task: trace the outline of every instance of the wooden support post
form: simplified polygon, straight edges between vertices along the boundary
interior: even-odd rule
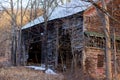
[[[57,68],[58,64],[58,54],[59,42],[59,26],[56,26],[56,49],[55,58],[56,56],[55,61],[55,68]],[[59,25],[58,22],[57,25]]]

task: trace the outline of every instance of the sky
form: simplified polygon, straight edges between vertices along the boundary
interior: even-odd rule
[[[6,8],[10,8],[10,0],[0,0],[0,7],[1,5],[4,6]],[[27,7],[26,6],[28,2],[28,0],[23,0],[23,7]],[[17,5],[17,0],[13,0],[14,4],[14,7],[18,6]]]
[[[0,5],[1,5],[7,8],[10,8],[10,0],[0,0]],[[25,8],[26,7],[29,0],[23,0],[23,7]],[[14,1],[14,5],[16,8],[17,4],[17,1],[19,0],[12,0]],[[63,0],[64,4],[66,1],[70,1],[68,0]]]

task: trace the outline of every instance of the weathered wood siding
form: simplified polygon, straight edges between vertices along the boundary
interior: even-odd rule
[[[91,31],[100,33],[104,32],[103,31],[102,25],[103,26],[101,22],[101,19],[100,19],[95,7],[93,6],[91,6],[91,7],[87,9],[84,13],[84,26],[87,31]],[[120,20],[120,13],[119,15],[120,11],[120,5],[119,7],[120,1],[118,0],[114,0],[116,1],[111,1],[108,3],[107,1],[108,13],[116,19],[119,21],[117,22],[110,18],[110,23],[111,33],[114,27],[116,31],[115,31],[118,36],[119,36],[120,32],[119,27],[120,29],[120,23],[118,23]],[[97,4],[101,5],[101,3],[99,3]]]
[[[103,65],[104,66],[100,65],[103,67],[97,67],[98,63],[98,55],[103,55],[104,57],[105,53],[104,55],[104,50],[99,48],[93,47],[86,47],[85,50],[86,56],[86,60],[89,61],[85,63],[86,65],[85,64],[86,69],[88,72],[88,73],[98,76],[103,75],[104,74],[104,70],[105,66]],[[99,72],[99,69],[101,69],[101,72]],[[104,60],[105,62],[105,59]],[[104,63],[103,62],[103,64],[104,64]],[[96,74],[97,74],[98,75],[96,75]]]
[[[100,54],[104,55],[105,53],[104,54],[105,44],[105,39],[103,30],[103,26],[100,19],[95,7],[93,6],[92,6],[84,12],[84,29],[86,33],[85,34],[86,37],[85,38],[86,47],[85,50],[86,57],[92,61],[90,61],[92,65],[92,69],[89,69],[90,71],[94,73],[98,72],[98,75],[100,75],[98,71],[99,71],[99,69],[97,66],[97,62],[98,58],[97,55]],[[118,0],[113,0],[113,2],[111,1],[107,4],[108,10],[108,11],[110,14],[111,15],[116,19],[119,21],[120,21],[120,1]],[[116,40],[117,54],[118,55],[117,58],[118,61],[120,60],[119,56],[120,52],[119,54],[119,49],[120,43],[119,45],[120,38],[119,40],[120,34],[119,36],[120,32],[120,24],[117,22],[111,19],[110,18],[110,23],[111,35],[113,35],[112,33],[114,32],[111,30],[115,29],[116,36],[117,36]],[[100,68],[101,71],[102,69],[102,75],[104,72],[104,66]],[[101,3],[98,3],[98,5],[101,5]],[[113,45],[112,42],[111,44]],[[120,62],[118,62],[116,62],[118,63]],[[112,39],[112,36],[111,37]]]

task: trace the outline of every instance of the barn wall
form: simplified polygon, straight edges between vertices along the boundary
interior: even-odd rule
[[[99,76],[104,74],[104,70],[105,66],[103,61],[103,65],[101,65],[101,67],[96,66],[99,64],[98,61],[98,55],[103,55],[104,57],[104,50],[99,48],[91,47],[87,47],[85,48],[86,60],[87,60],[85,64],[87,64],[85,66],[87,71],[89,72],[87,73],[91,73],[89,74]],[[105,61],[105,60],[104,59],[104,61]],[[88,62],[87,63],[87,61],[88,61]]]
[[[93,47],[86,47],[85,50],[86,57],[86,61],[89,61],[85,63],[86,71],[88,71],[88,73],[92,74],[90,75],[103,76],[105,73],[105,57],[104,49]],[[117,51],[117,72],[120,73],[119,67],[120,69],[120,51]],[[100,62],[98,58],[99,55],[103,55],[104,57],[104,58],[102,57],[100,58],[104,60],[100,60]],[[112,71],[114,72],[114,68],[113,59],[113,55],[112,57],[112,67],[113,65],[112,69],[113,69]],[[100,65],[102,61],[104,61],[103,64],[103,66],[98,66],[99,63]],[[115,52],[112,52],[112,56],[114,53]]]
[[[63,60],[62,66],[63,65],[71,65],[71,64],[72,57],[71,57],[69,55],[72,55],[77,52],[78,53],[79,53],[78,55],[82,54],[81,51],[83,47],[84,43],[83,45],[83,18],[81,14],[80,12],[79,15],[74,15],[69,17],[63,18],[59,20],[55,20],[50,22],[53,23],[51,26],[49,25],[50,28],[52,28],[54,29],[50,29],[48,32],[48,43],[47,41],[48,47],[47,45],[48,49],[48,58],[50,59],[48,59],[50,63],[48,64],[51,64],[56,65],[58,61],[57,60],[60,55],[64,55],[64,57],[68,55],[71,60],[69,59],[67,59]],[[69,60],[71,61],[67,61],[68,60]],[[52,57],[49,57],[50,56]]]
[[[82,50],[84,43],[83,34],[84,36],[83,31],[83,19],[82,12],[81,12],[79,13],[78,13],[74,15],[59,19],[53,20],[48,22],[48,34],[47,39],[48,37],[47,45],[47,49],[48,55],[43,55],[44,58],[47,58],[49,67],[56,66],[57,66],[58,62],[58,57],[62,50],[60,49],[63,48],[63,47],[65,48],[63,49],[68,48],[69,52],[67,52],[63,51],[63,54],[67,54],[67,55],[71,54],[71,55],[75,53],[79,56],[82,54]],[[43,24],[39,24],[37,25],[32,27],[25,31],[23,35],[24,35],[25,39],[25,47],[26,49],[25,54],[29,53],[27,51],[27,46],[29,49],[29,46],[30,42],[34,42],[34,37],[37,35],[32,35],[37,33],[39,36],[41,32],[41,31],[40,31],[38,27],[39,27]],[[40,36],[41,39],[39,39],[43,42],[41,43],[42,45],[42,49],[41,53],[44,54],[45,49],[44,42],[44,34]],[[69,40],[69,44],[65,39],[67,38],[70,38],[66,40]],[[61,38],[61,37],[65,37],[65,38],[63,41]],[[43,65],[45,62],[46,61],[42,61]],[[25,59],[27,59],[27,58],[24,54]],[[43,31],[42,31],[43,34],[45,32]],[[69,62],[71,63],[71,61],[66,61]],[[67,36],[68,34],[69,36],[69,37]],[[79,58],[78,58],[79,60],[81,59]],[[77,62],[79,62],[78,60]],[[70,45],[67,45],[68,44]],[[71,59],[72,61],[72,58]]]
[[[110,18],[110,21],[111,31],[111,33],[114,27],[115,31],[115,32],[117,36],[120,36],[120,23],[117,22],[120,22],[120,0],[113,0],[107,5],[108,7],[108,11],[112,17],[113,16],[116,20],[115,22],[114,20]]]
[[[101,22],[101,19],[100,19],[95,7],[93,6],[91,6],[91,7],[87,9],[84,13],[84,24],[85,30],[89,31],[94,32],[102,33],[103,31],[103,27],[101,26],[103,26]],[[120,20],[120,13],[119,15],[120,11],[120,6],[119,8],[120,1],[118,0],[112,1],[106,0],[107,2],[108,13],[115,18],[118,22],[117,22],[110,18],[110,24],[111,34],[114,27],[115,29],[116,35],[118,35],[119,37],[120,32],[119,27],[120,29],[120,23],[118,23]],[[98,3],[98,5],[101,5],[101,3]]]
[[[105,43],[105,42],[100,40],[105,39],[104,35],[101,21],[97,12],[95,8],[93,7],[95,6],[92,6],[84,12],[84,28],[85,32],[86,32],[90,35],[84,35],[88,37],[84,39],[86,40],[85,42],[87,47],[85,49],[85,53],[87,58],[86,59],[90,60],[89,62],[91,63],[88,63],[89,65],[92,64],[91,67],[88,67],[88,70],[94,74],[98,73],[96,74],[100,75],[104,73],[105,64],[103,67],[99,68],[97,68],[97,64],[98,56],[96,55],[100,54],[104,55]],[[116,36],[116,40],[117,54],[118,55],[117,58],[117,66],[118,64],[117,68],[119,68],[120,57],[119,54],[120,54],[119,50],[120,50],[119,48],[120,44],[119,45],[120,38],[119,40],[120,34],[120,24],[117,22],[111,19],[110,20],[110,24],[111,36],[113,32],[112,30],[115,29]],[[108,11],[110,14],[111,15],[116,19],[119,21],[120,21],[120,8],[119,3],[120,5],[120,0],[113,0],[113,2],[111,1],[107,4],[108,10]],[[96,37],[96,40],[91,40],[90,42],[90,37],[94,38],[95,39]],[[97,3],[100,5],[101,5],[101,3]],[[114,45],[111,42],[112,46]],[[102,47],[99,46],[102,45]],[[116,70],[119,71],[119,69]],[[112,59],[113,61],[113,58]],[[90,68],[92,69],[89,69]]]

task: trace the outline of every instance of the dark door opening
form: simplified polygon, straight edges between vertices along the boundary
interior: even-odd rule
[[[27,61],[28,65],[39,65],[41,62],[41,42],[37,42],[35,43],[31,43],[30,45],[28,54],[29,56]]]
[[[61,45],[59,49],[59,55],[58,59],[59,67],[62,68],[63,71],[65,67],[66,68],[68,69],[71,68],[72,57],[71,46],[70,35],[68,34],[64,34],[66,35],[61,35],[61,36],[60,40],[59,45]]]

